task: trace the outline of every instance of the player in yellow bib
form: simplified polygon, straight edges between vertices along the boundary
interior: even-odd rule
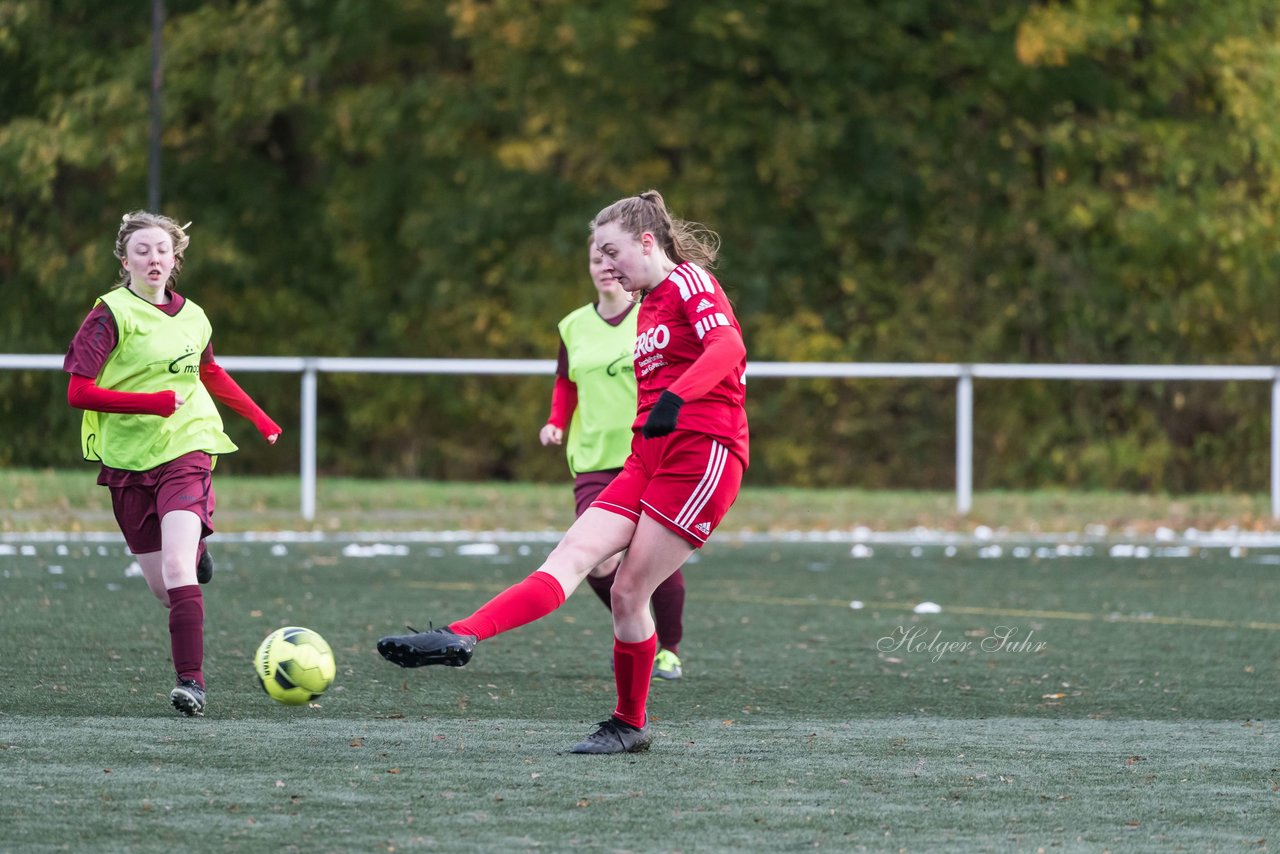
[[[177,410],[160,420],[152,413],[119,413],[86,410],[82,420],[82,444],[85,460],[98,460],[109,468],[139,472],[149,470],[195,450],[214,456],[238,450],[225,433],[214,402],[199,378],[200,357],[210,341],[212,330],[206,315],[193,301],[187,299],[179,312],[172,317],[130,288],[124,286],[98,297],[114,319],[120,344],[112,350],[96,379],[100,388],[129,393],[146,394],[170,390],[183,401]]]
[[[574,482],[576,513],[579,517],[621,470],[631,450],[637,395],[633,358],[636,335],[636,307],[614,277],[605,271],[604,257],[589,239],[589,272],[597,292],[597,302],[580,307],[563,318],[558,325],[561,341],[549,418],[538,435],[543,446],[566,444],[566,454]],[[669,681],[683,677],[678,647],[682,638],[685,577],[679,569],[657,587],[651,599],[659,646],[651,675]],[[611,588],[623,557],[621,553],[595,566],[586,580],[605,606],[611,610]]]
[[[189,241],[184,228],[169,218],[145,212],[125,214],[117,235],[115,253],[121,264],[121,285],[99,297],[70,344],[63,366],[69,374],[68,403],[83,410],[81,445],[85,460],[102,462],[98,482],[110,489],[115,517],[152,593],[168,608],[171,648],[177,683],[168,696],[175,709],[188,716],[203,715],[207,705],[203,669],[203,595],[199,585],[212,579],[212,562],[203,548],[203,539],[211,534],[215,499],[210,476],[216,456],[237,450],[225,431],[214,398],[252,421],[267,442],[274,444],[281,430],[214,360],[209,319],[198,305],[174,290]]]

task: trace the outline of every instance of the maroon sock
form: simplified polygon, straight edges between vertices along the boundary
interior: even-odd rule
[[[587,582],[606,607],[611,611],[611,589],[616,576],[616,570],[607,575],[599,577],[588,575]]]
[[[173,663],[179,679],[194,679],[203,689],[204,678],[202,670],[203,650],[203,629],[204,609],[201,588],[194,584],[168,590],[170,602],[169,625]]]
[[[653,616],[655,621],[658,641],[662,648],[678,656],[678,646],[683,636],[683,624],[682,619],[686,592],[684,575],[681,569],[678,569],[653,592],[651,600]]]
[[[625,642],[615,637],[614,656],[614,671],[618,700],[613,716],[636,727],[643,727],[646,721],[646,707],[652,676],[652,670],[657,648],[657,638],[656,634],[644,641],[636,642]]]
[[[498,634],[532,622],[552,612],[565,602],[565,595],[559,582],[548,573],[536,571],[523,580],[500,593],[468,617],[450,624],[449,630],[461,634],[475,635],[479,640],[485,640]]]

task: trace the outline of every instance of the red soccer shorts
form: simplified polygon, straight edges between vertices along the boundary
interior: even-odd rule
[[[122,533],[132,554],[145,554],[161,550],[161,520],[167,513],[177,510],[185,510],[195,513],[202,521],[202,539],[213,533],[211,518],[215,507],[215,498],[211,482],[210,468],[191,465],[180,460],[161,465],[147,474],[154,475],[154,484],[110,487],[114,513]]]
[[[703,544],[720,522],[737,497],[743,474],[743,463],[721,443],[701,433],[678,431],[665,437],[646,439],[636,432],[632,445],[632,451],[621,472],[591,505],[638,520],[642,511],[698,548]]]

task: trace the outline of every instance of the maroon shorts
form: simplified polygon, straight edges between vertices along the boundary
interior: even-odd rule
[[[576,516],[581,516],[600,494],[606,486],[614,480],[623,469],[618,468],[598,471],[580,473],[575,477],[574,486],[574,493],[576,509]]]
[[[700,433],[678,431],[665,437],[645,440],[638,432],[632,442],[632,453],[621,472],[591,505],[638,520],[642,511],[686,540],[696,548],[704,543],[736,499],[744,471],[742,461],[715,439]]]
[[[161,550],[161,520],[170,511],[184,510],[194,513],[202,520],[202,539],[213,533],[212,518],[216,502],[211,482],[211,469],[206,465],[193,464],[187,456],[149,470],[146,483],[116,486],[109,486],[115,517],[131,552],[141,555]]]

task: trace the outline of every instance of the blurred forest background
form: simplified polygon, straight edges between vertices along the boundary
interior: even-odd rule
[[[1275,0],[1089,0],[1029,2],[930,0],[696,0],[270,0],[164,4],[162,212],[195,225],[181,288],[210,313],[219,355],[554,358],[559,317],[592,298],[583,243],[589,218],[615,198],[656,186],[677,215],[715,227],[725,245],[717,273],[736,306],[754,360],[807,361],[1280,364],[1280,37]],[[151,4],[145,0],[0,0],[0,353],[61,353],[97,296],[116,279],[112,246],[121,213],[147,204]],[[980,489],[1056,486],[1169,491],[1266,491],[1268,479],[1269,384],[986,382],[976,385],[975,484]],[[320,375],[320,466],[323,474],[469,480],[567,479],[562,453],[537,446],[552,387],[549,378],[324,376]],[[950,488],[954,475],[954,384],[941,381],[759,380],[750,386],[754,485]],[[0,466],[78,466],[78,414],[67,407],[62,373],[0,371]],[[237,378],[287,430],[282,449],[267,449],[245,421],[225,413],[242,451],[223,465],[257,473],[297,471],[298,376],[241,373]]]

